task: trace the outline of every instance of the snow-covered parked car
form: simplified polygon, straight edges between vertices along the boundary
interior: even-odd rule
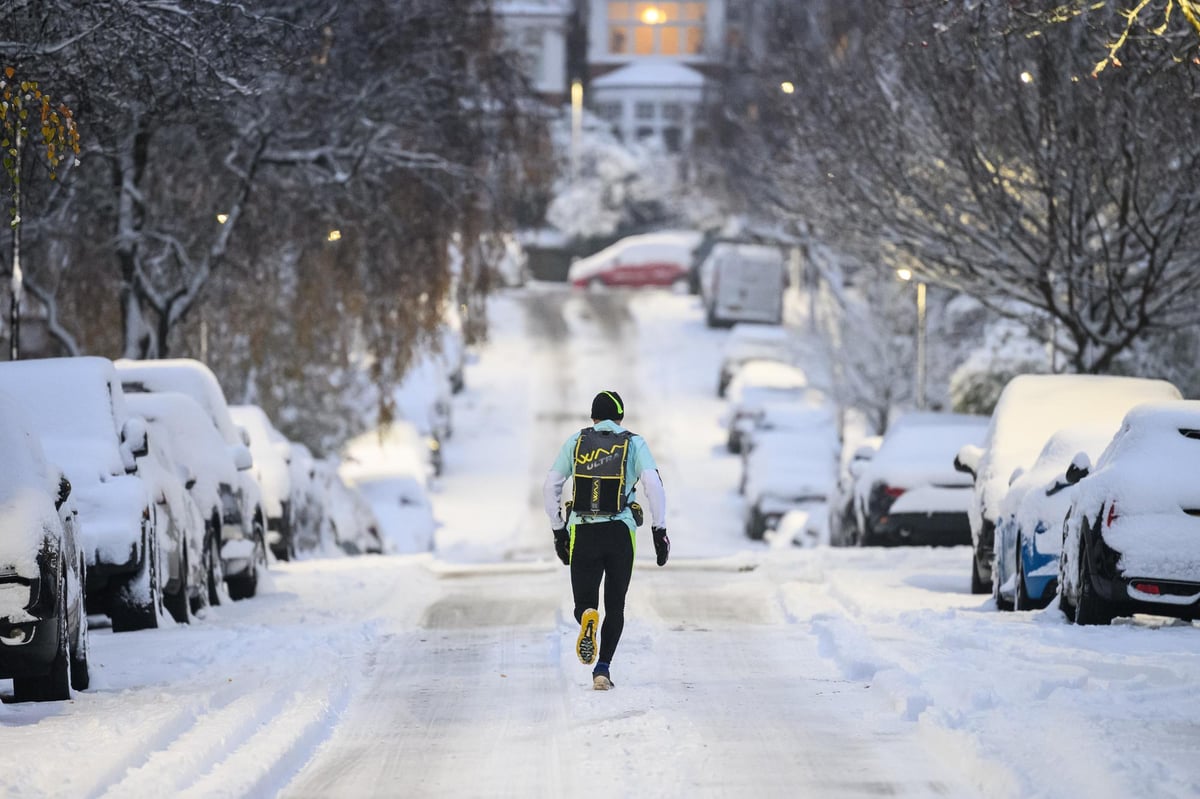
[[[201,362],[189,359],[169,359],[150,361],[119,360],[116,365],[123,388],[130,393],[153,393],[176,392],[185,394],[198,404],[223,441],[236,467],[229,492],[222,494],[222,536],[221,555],[223,575],[231,598],[240,599],[256,595],[260,571],[267,568],[266,522],[258,482],[251,472],[253,462],[248,446],[248,435],[232,421],[224,394],[214,374]]]
[[[964,445],[977,445],[983,441],[988,422],[987,417],[945,413],[919,412],[903,415],[888,428],[875,455],[861,467],[855,481],[856,537],[858,545],[954,545],[970,543],[970,529],[967,513],[971,498],[971,480],[954,468],[954,457]]]
[[[222,546],[223,509],[237,503],[236,492],[239,466],[249,470],[251,461],[245,447],[230,448],[221,437],[200,405],[189,396],[178,392],[136,393],[126,394],[128,406],[147,421],[152,436],[166,440],[171,457],[184,474],[184,484],[204,523],[199,540],[199,554],[208,604],[219,605],[225,592]]]
[[[1000,505],[996,530],[996,549],[993,585],[996,605],[1000,610],[1026,610],[1044,607],[1050,602],[1056,591],[1063,523],[1075,494],[1075,487],[1068,475],[1075,476],[1071,469],[1093,461],[1109,443],[1119,424],[1110,425],[1074,426],[1060,430],[1050,437],[1037,459],[1028,471],[1017,469]]]
[[[960,450],[955,461],[956,468],[971,475],[974,482],[973,498],[968,510],[974,554],[972,561],[971,591],[980,594],[992,592],[995,529],[1000,505],[1015,469],[1030,467],[1050,436],[1062,427],[1102,423],[1116,414],[1120,416],[1139,402],[1174,400],[1182,397],[1177,389],[1167,381],[1116,376],[1027,374],[1014,377],[1004,388],[993,411],[986,436],[981,446],[969,445]]]
[[[287,438],[276,429],[264,411],[257,405],[233,405],[229,409],[232,421],[249,435],[249,445],[254,465],[252,470],[261,490],[262,504],[266,517],[268,546],[279,560],[292,560],[297,552],[294,537],[294,506],[292,500],[291,473],[290,469],[291,447]]]
[[[831,546],[854,546],[858,544],[858,529],[856,519],[854,489],[856,480],[867,462],[873,458],[882,442],[882,436],[871,436],[854,444],[852,449],[843,444],[842,453],[839,463],[838,476],[834,490],[829,502],[829,519],[828,526]]]
[[[716,243],[700,266],[700,291],[706,314],[706,321],[709,327],[728,326],[737,322],[761,323],[779,325],[783,319],[783,300],[788,282],[788,268],[784,253],[780,247],[749,242],[722,241]]]
[[[794,510],[807,511],[813,535],[824,537],[828,498],[833,491],[838,453],[837,433],[832,408],[815,408],[811,413],[812,426],[807,429],[790,429],[761,436],[745,460],[743,486],[745,498],[744,527],[747,537],[757,541],[773,528],[784,514]]]
[[[157,626],[161,601],[155,562],[160,533],[156,497],[160,489],[142,475],[137,461],[148,453],[145,420],[128,412],[122,388],[111,361],[96,356],[7,362],[0,365],[0,389],[14,399],[29,418],[49,460],[62,468],[73,487],[73,497],[79,511],[81,544],[86,557],[86,604],[89,612],[109,614],[116,632]]]
[[[576,288],[605,286],[612,287],[618,286],[635,287],[654,286],[669,287],[677,285],[686,286],[692,260],[692,253],[701,242],[701,233],[693,231],[665,231],[628,236],[594,254],[573,263],[568,270],[568,281]]]
[[[754,360],[745,363],[730,384],[727,396],[729,404],[725,420],[728,428],[727,449],[735,454],[741,451],[742,437],[746,429],[754,425],[754,419],[766,404],[779,404],[801,401],[809,390],[807,375],[800,368],[776,361]]]
[[[786,364],[795,364],[797,357],[797,347],[793,333],[788,328],[777,325],[739,324],[733,326],[723,346],[717,386],[717,396],[724,397],[730,382],[744,364],[752,360],[776,361]]]
[[[436,526],[427,492],[429,469],[423,455],[424,440],[418,430],[409,423],[397,420],[382,430],[365,433],[349,441],[343,450],[340,474],[346,482],[361,492],[372,508],[388,552],[422,552],[432,550]]]
[[[767,402],[741,418],[737,423],[740,443],[739,453],[742,460],[742,476],[739,486],[739,492],[745,492],[749,459],[760,440],[776,438],[782,434],[792,434],[798,436],[813,436],[825,442],[830,431],[837,431],[836,409],[823,393],[813,389],[804,391],[800,396],[786,402]]]
[[[380,535],[379,524],[370,505],[360,492],[345,483],[339,472],[339,462],[331,459],[320,459],[315,462],[314,477],[324,499],[324,523],[327,528],[325,536],[332,540],[347,554],[354,555],[383,553],[383,543]]]
[[[297,442],[290,442],[289,468],[294,541],[296,553],[320,551],[334,542],[334,538],[325,535],[328,498],[317,474],[317,461],[307,446]]]
[[[156,516],[164,533],[158,536],[159,547],[154,554],[155,579],[159,587],[163,606],[177,623],[187,623],[196,612],[209,605],[209,586],[212,564],[205,551],[206,535],[205,517],[186,487],[196,479],[182,461],[178,441],[172,437],[166,427],[146,418],[148,454],[139,460],[139,470],[155,487]],[[130,409],[140,413],[134,403],[129,402]]]
[[[84,606],[85,560],[77,539],[77,520],[69,482],[61,472],[47,463],[38,437],[23,409],[6,395],[0,394],[0,451],[4,451],[4,466],[0,471],[0,679],[12,678],[16,701],[52,701],[69,699],[72,688],[83,691],[89,684],[86,610]]]
[[[1119,429],[1090,472],[1079,458],[1069,479],[1078,485],[1064,526],[1060,570],[1060,608],[1076,624],[1109,624],[1114,617],[1143,613],[1194,620],[1200,617],[1200,480],[1200,400],[1142,404],[1129,411]]]

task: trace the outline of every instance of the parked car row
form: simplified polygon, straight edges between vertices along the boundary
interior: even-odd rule
[[[965,447],[956,455],[956,467],[974,477],[971,517],[973,548],[971,587],[976,593],[992,592],[999,610],[1046,607],[1057,595],[1062,613],[1078,624],[1108,624],[1114,617],[1142,613],[1189,619],[1200,618],[1200,493],[1191,472],[1200,462],[1200,402],[1183,400],[1177,388],[1166,381],[1110,376],[1022,375],[1012,380],[1000,395],[982,445]]]
[[[115,632],[157,627],[168,616],[184,624],[207,606],[255,596],[272,551],[280,559],[335,549],[354,554],[386,550],[375,508],[345,478],[338,462],[315,459],[304,446],[288,441],[257,406],[230,407],[214,374],[195,360],[136,361],[78,357],[0,363],[0,438],[7,464],[0,472],[0,679],[12,679],[16,700],[60,700],[89,685],[87,615],[107,615]],[[420,438],[413,457],[427,457],[429,449]],[[411,493],[424,500],[423,484]]]

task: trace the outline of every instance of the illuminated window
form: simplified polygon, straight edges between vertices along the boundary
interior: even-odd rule
[[[700,54],[703,48],[706,2],[696,1],[663,0],[659,2],[629,2],[625,0],[608,0],[607,9],[610,53],[620,55],[632,53],[643,56],[662,55],[675,56]]]

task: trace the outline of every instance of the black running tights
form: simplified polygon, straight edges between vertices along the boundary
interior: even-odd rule
[[[599,662],[611,663],[623,629],[625,597],[630,583],[634,560],[634,547],[632,534],[624,521],[614,520],[591,524],[579,524],[575,528],[570,567],[574,604],[574,614],[577,622],[587,608],[599,608],[599,595],[602,578],[604,583],[604,597],[603,620],[600,632]]]

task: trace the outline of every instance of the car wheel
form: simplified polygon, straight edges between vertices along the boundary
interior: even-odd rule
[[[113,633],[157,628],[163,612],[163,599],[160,584],[160,555],[156,529],[147,516],[144,552],[140,571],[117,590],[111,614]]]
[[[1074,623],[1081,625],[1107,625],[1111,623],[1115,615],[1112,605],[1106,600],[1098,595],[1091,581],[1091,570],[1086,541],[1081,533],[1081,541],[1079,561],[1079,570],[1078,597],[1074,610]]]
[[[260,570],[265,569],[267,560],[266,551],[265,537],[261,520],[256,517],[254,525],[254,535],[255,553],[251,566],[244,573],[227,578],[227,584],[230,596],[233,600],[238,600],[255,597],[257,590]]]
[[[992,574],[992,593],[997,609],[1001,611],[1013,611],[1013,602],[1004,597],[1001,592],[1001,574],[999,568],[994,567]],[[997,558],[998,563],[1001,558]]]
[[[68,617],[66,605],[66,576],[64,572],[59,578],[59,595],[56,614],[58,642],[56,655],[47,674],[34,677],[19,677],[13,679],[14,695],[17,702],[38,701],[60,701],[70,699],[71,690]]]
[[[971,561],[971,594],[985,594],[989,592],[992,586],[985,582],[979,572],[977,556],[973,551]]]
[[[205,557],[205,572],[207,576],[208,592],[208,605],[217,607],[221,602],[221,593],[220,589],[224,581],[223,566],[220,553],[221,529],[219,518],[215,513],[206,536]]]
[[[72,686],[75,690],[86,690],[90,684],[90,672],[88,663],[89,643],[86,609],[84,603],[84,587],[86,583],[86,566],[81,556],[78,577],[77,617],[78,621],[70,648],[70,674]]]
[[[749,539],[754,540],[762,540],[765,534],[766,524],[765,519],[757,507],[751,510],[751,515],[746,527],[746,534]]]
[[[164,591],[163,604],[166,610],[177,623],[185,624],[190,621],[189,595],[190,589],[190,566],[188,559],[186,542],[180,541],[181,552],[180,577],[178,590],[174,593],[168,593]]]
[[[1023,561],[1021,541],[1018,540],[1017,563],[1015,576],[1017,581],[1015,595],[1015,609],[1024,611],[1041,609],[1047,606],[1049,602],[1048,591],[1043,590],[1043,596],[1037,599],[1032,598],[1028,591]]]

